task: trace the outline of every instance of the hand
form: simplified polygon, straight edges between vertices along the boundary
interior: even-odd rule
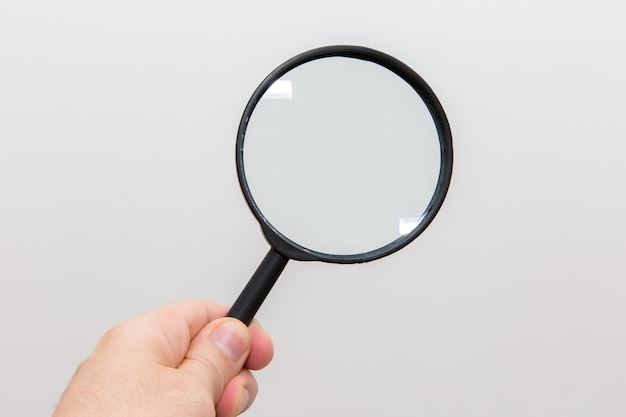
[[[218,417],[235,416],[249,407],[257,394],[257,383],[249,369],[256,370],[265,367],[273,357],[273,345],[271,339],[255,320],[249,328],[236,319],[224,318],[228,308],[203,301],[188,301],[169,305],[122,323],[109,331],[104,335],[89,358],[79,365],[78,369],[62,397],[53,417],[89,416],[94,417],[161,417],[170,416],[201,417]]]

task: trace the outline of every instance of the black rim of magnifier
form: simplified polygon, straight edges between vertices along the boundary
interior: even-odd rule
[[[238,177],[241,188],[248,205],[259,223],[267,240],[274,250],[289,259],[309,261],[314,260],[336,263],[358,263],[371,261],[388,255],[402,248],[411,242],[425,230],[432,221],[442,205],[448,190],[451,178],[453,161],[452,138],[450,126],[442,106],[433,91],[419,75],[405,64],[391,56],[376,50],[360,46],[338,45],[318,48],[300,54],[283,63],[268,75],[257,88],[251,97],[245,109],[239,126],[236,144],[236,161]],[[253,112],[259,101],[272,84],[292,69],[311,61],[330,57],[344,57],[365,60],[381,65],[398,75],[414,89],[426,104],[435,123],[439,138],[441,163],[437,185],[434,194],[417,227],[409,233],[376,250],[358,254],[340,255],[317,252],[301,246],[284,236],[269,222],[257,205],[247,184],[244,166],[244,143],[247,126]]]

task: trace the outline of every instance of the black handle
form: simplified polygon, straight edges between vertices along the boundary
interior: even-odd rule
[[[241,293],[228,312],[226,317],[234,317],[249,325],[258,310],[286,265],[289,259],[280,254],[271,248]]]

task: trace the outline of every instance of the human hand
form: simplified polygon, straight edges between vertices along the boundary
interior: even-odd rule
[[[250,371],[263,368],[271,361],[274,347],[269,336],[255,320],[249,327],[234,318],[223,318],[229,308],[203,301],[188,301],[168,305],[124,322],[110,330],[103,336],[88,359],[81,363],[62,397],[53,417],[89,416],[94,417],[161,417],[170,416],[201,417],[220,417],[235,416],[249,407],[256,395],[258,388],[256,381]]]

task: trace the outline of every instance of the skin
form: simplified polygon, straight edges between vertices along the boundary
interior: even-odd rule
[[[236,319],[224,318],[228,308],[204,301],[187,301],[168,305],[124,322],[110,330],[103,336],[90,356],[81,363],[58,405],[53,417],[76,417],[80,416],[103,417],[156,417],[175,416],[198,417],[225,417],[238,415],[251,405],[257,393],[258,386],[250,370],[258,370],[268,365],[273,355],[273,345],[270,337],[255,320],[248,328]]]

